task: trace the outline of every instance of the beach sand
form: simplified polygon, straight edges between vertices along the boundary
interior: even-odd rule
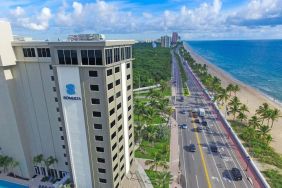
[[[189,51],[191,55],[197,63],[206,64],[208,65],[208,71],[211,75],[216,76],[221,80],[223,87],[227,87],[226,86],[231,83],[234,84],[238,84],[240,87],[240,92],[236,93],[242,103],[246,104],[248,106],[250,113],[246,114],[250,117],[255,114],[255,110],[261,105],[266,102],[267,103],[272,107],[278,108],[282,113],[282,106],[280,103],[276,102],[257,90],[237,80],[233,77],[221,69],[207,61],[207,60],[203,58],[194,52],[192,50],[189,46],[185,45],[185,49]],[[272,131],[271,129],[271,134],[273,138],[271,145],[278,153],[282,154],[282,118],[278,119],[274,124]],[[224,113],[224,111],[222,108],[222,112]]]

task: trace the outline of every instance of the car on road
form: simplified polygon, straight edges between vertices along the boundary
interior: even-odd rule
[[[208,125],[206,120],[203,120],[202,123],[203,126],[207,126]]]
[[[182,114],[186,114],[188,112],[186,110],[182,110],[181,112]]]
[[[242,175],[239,169],[237,168],[232,168],[231,171],[232,176],[235,181],[242,180]]]
[[[203,130],[203,128],[201,127],[197,127],[197,132],[202,132]]]
[[[184,97],[182,96],[180,96],[179,99],[180,102],[184,102]]]
[[[181,128],[182,126],[182,129],[187,129],[188,128],[187,124],[182,124]]]
[[[217,153],[218,151],[218,147],[216,145],[212,145],[211,144],[210,149],[213,153]]]
[[[194,121],[196,123],[200,123],[200,121],[197,117]]]
[[[190,144],[189,149],[190,152],[195,152],[196,150],[196,146],[194,144]]]

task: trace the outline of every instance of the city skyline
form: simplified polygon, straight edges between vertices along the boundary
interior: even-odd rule
[[[182,0],[170,0],[162,1],[158,0],[148,1],[134,1],[130,0],[122,1],[104,1],[100,0],[94,1],[85,0],[75,1],[46,1],[22,0],[20,1],[0,1],[2,15],[0,20],[11,21],[15,35],[33,36],[36,39],[42,39],[57,40],[57,38],[66,38],[68,34],[85,33],[101,33],[106,35],[106,39],[134,39],[139,40],[159,38],[160,35],[171,34],[171,32],[176,31],[181,35],[184,40],[210,40],[233,39],[281,39],[282,19],[282,2],[277,0],[240,0],[235,2],[230,0],[207,0],[203,1],[197,0],[186,1]]]

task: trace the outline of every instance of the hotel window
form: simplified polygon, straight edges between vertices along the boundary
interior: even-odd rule
[[[102,124],[94,124],[94,129],[102,129]]]
[[[97,158],[97,161],[100,163],[105,163],[105,159],[103,158]]]
[[[92,104],[100,104],[100,99],[92,98],[91,100]]]
[[[120,97],[121,96],[121,92],[120,91],[116,94],[116,98]]]
[[[130,90],[131,89],[131,85],[128,85],[127,88],[127,90]]]
[[[65,145],[62,145],[62,148],[65,149]]]
[[[114,168],[114,170],[115,172],[118,166],[118,164],[116,164]]]
[[[126,67],[129,68],[130,68],[130,63],[127,63]]]
[[[112,96],[108,99],[109,103],[110,103],[114,101],[114,96]]]
[[[115,138],[116,134],[116,132],[115,132],[111,135],[111,139]]]
[[[98,172],[101,173],[106,173],[106,170],[101,168],[98,168]]]
[[[107,183],[106,179],[100,178],[99,177],[99,182],[103,183]]]
[[[51,80],[54,81],[54,76],[51,76]]]
[[[112,151],[116,148],[117,144],[116,142],[112,147]]]
[[[127,80],[131,79],[130,78],[130,74],[128,75],[127,76]]]
[[[53,87],[53,91],[56,92],[56,87]]]
[[[103,141],[103,136],[95,136],[95,140],[99,141]]]
[[[113,62],[112,55],[112,49],[106,49],[105,52],[106,59],[106,63],[107,65],[112,63]]]
[[[120,153],[123,149],[123,144],[119,149]]]
[[[62,118],[58,117],[58,121],[61,122],[61,119]]]
[[[131,104],[128,108],[128,111],[132,110],[131,109]]]
[[[124,158],[124,155],[122,155],[120,159],[120,163]]]
[[[114,62],[116,62],[120,61],[120,49],[118,48],[114,48]]]
[[[118,177],[119,174],[117,173],[114,179],[114,181],[116,181]]]
[[[132,118],[131,114],[128,118],[128,121],[131,120],[131,116]]]
[[[50,49],[48,48],[37,48],[38,57],[50,57]]]
[[[96,147],[96,151],[99,152],[104,152],[104,148],[100,147]]]
[[[118,132],[120,132],[122,129],[122,125],[118,128]]]
[[[132,100],[131,99],[131,94],[128,98],[128,101]]]
[[[58,113],[60,111],[58,107],[57,106],[56,110]]]
[[[55,98],[55,102],[58,102],[58,98],[56,96]]]
[[[68,164],[68,162],[65,162],[66,167]]]
[[[132,132],[129,136],[129,140],[132,136]]]
[[[124,173],[121,177],[121,181],[125,175]],[[121,170],[122,172],[122,170],[124,166],[124,164]]]
[[[89,76],[92,77],[98,77],[98,72],[96,71],[89,71]]]
[[[81,50],[81,54],[82,64],[85,65],[102,65],[102,51],[100,50]]]
[[[108,90],[112,89],[113,87],[113,83],[109,83],[111,84],[108,84]]]
[[[111,125],[111,128],[115,126],[115,120],[113,120],[110,125]]]
[[[120,67],[116,67],[115,69],[115,73],[118,73],[120,71]]]
[[[60,129],[58,130],[63,131],[63,128],[61,127],[58,128]]]
[[[112,74],[112,69],[108,69],[107,72],[107,76],[113,75]]]
[[[23,51],[24,57],[36,57],[35,54],[35,49],[33,48],[23,48]]]
[[[121,104],[120,102],[117,106],[117,110],[121,108]]]
[[[53,70],[53,66],[51,65],[49,65],[49,69],[52,70]]]
[[[121,49],[121,60],[124,60],[125,58],[124,50],[126,49],[122,48]]]
[[[117,87],[120,83],[120,79],[116,80],[116,85]]]
[[[131,142],[129,146],[130,147],[134,144]]]
[[[93,91],[99,91],[99,86],[97,85],[90,85],[90,90]]]
[[[65,137],[61,136],[61,140],[64,140],[64,138]]]
[[[129,129],[130,131],[132,127],[132,123],[129,127]]]
[[[119,138],[119,142],[121,142],[123,138],[123,136],[122,136]]]
[[[114,187],[117,188],[119,187],[119,183]]]
[[[93,117],[101,117],[101,112],[93,111]]]
[[[125,55],[126,59],[130,59],[131,57],[131,47],[125,47]]]
[[[124,163],[121,168],[121,172],[122,171],[124,167]]]
[[[117,152],[113,157],[113,160],[114,162],[117,157]]]
[[[78,64],[77,55],[77,51],[75,50],[57,50],[58,58],[59,60],[59,64],[64,64],[71,65],[69,64],[76,65]]]
[[[122,114],[121,113],[118,117],[118,121],[122,118]]]
[[[110,110],[110,116],[114,114],[115,113],[115,109],[114,108]]]
[[[81,50],[82,66],[83,65],[88,65],[88,61],[87,50]]]

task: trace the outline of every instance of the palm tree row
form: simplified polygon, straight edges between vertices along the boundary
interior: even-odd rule
[[[267,103],[265,103],[256,110],[256,115],[251,117],[248,121],[247,113],[249,113],[248,107],[240,101],[238,97],[237,98],[237,94],[240,90],[240,87],[238,85],[230,84],[224,89],[221,85],[221,80],[216,77],[209,74],[208,72],[207,65],[202,65],[195,62],[195,61],[186,50],[182,47],[181,51],[183,56],[188,62],[193,70],[201,80],[206,87],[212,94],[214,97],[214,101],[221,105],[226,105],[227,114],[232,114],[232,120],[239,120],[241,123],[246,122],[249,128],[248,127],[246,134],[249,140],[253,135],[258,135],[261,139],[265,140],[268,145],[272,138],[269,133],[273,126],[275,121],[280,117],[281,117],[280,112],[277,108],[271,109]]]
[[[50,170],[50,166],[51,166],[56,163],[58,163],[58,161],[55,157],[51,156],[47,157],[49,158],[44,158],[43,154],[40,154],[38,155],[34,157],[33,156],[33,161],[32,161],[35,166],[41,165],[39,166],[45,166],[47,170],[48,174]]]
[[[0,155],[0,169],[3,168],[3,172],[5,173],[9,170],[13,171],[18,165],[19,167],[19,162],[13,159],[12,157]],[[14,175],[15,177],[15,173],[13,173]]]

